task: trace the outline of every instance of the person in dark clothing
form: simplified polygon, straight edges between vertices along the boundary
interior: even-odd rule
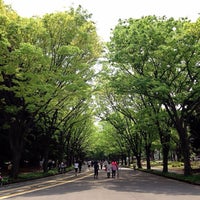
[[[98,174],[99,166],[97,161],[95,161],[93,167],[94,165],[94,179],[97,179],[98,178]]]

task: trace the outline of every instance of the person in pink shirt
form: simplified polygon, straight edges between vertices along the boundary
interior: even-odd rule
[[[112,171],[112,178],[115,178],[117,169],[118,169],[117,162],[116,161],[112,161],[111,165]]]

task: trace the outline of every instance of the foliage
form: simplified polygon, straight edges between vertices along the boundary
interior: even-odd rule
[[[187,131],[187,118],[196,110],[199,105],[199,49],[198,21],[193,23],[186,19],[175,20],[171,18],[151,16],[147,16],[140,19],[134,19],[120,20],[118,24],[113,31],[113,34],[108,45],[109,50],[108,57],[110,64],[115,70],[112,76],[112,87],[116,89],[116,93],[134,97],[136,92],[141,99],[148,100],[143,102],[144,105],[148,105],[155,112],[155,108],[163,109],[167,114],[179,136],[181,149],[184,160],[186,176],[190,174],[189,149],[189,134]],[[190,101],[194,102],[189,106]]]
[[[96,130],[94,130],[90,137],[89,146],[90,148],[88,153],[88,157],[91,159],[103,160],[106,159],[113,159],[119,156],[122,150],[120,147],[120,146],[116,137],[115,131],[112,126],[111,126],[105,122],[101,121],[96,125]]]
[[[90,15],[80,7],[76,9],[72,8],[68,11],[48,14],[42,17],[21,18],[5,5],[1,5],[2,11],[0,17],[1,34],[0,41],[2,45],[0,57],[0,103],[1,107],[0,111],[2,117],[0,121],[2,137],[9,141],[9,149],[13,158],[13,177],[16,178],[19,171],[19,166],[21,158],[27,152],[34,149],[33,144],[41,144],[39,152],[34,157],[38,160],[44,158],[44,169],[46,172],[50,152],[53,151],[51,155],[57,160],[58,155],[54,152],[59,152],[59,148],[55,148],[52,146],[58,142],[58,138],[62,135],[64,148],[72,149],[71,154],[70,162],[73,162],[74,156],[83,151],[85,141],[90,131],[86,125],[85,129],[83,125],[91,121],[91,112],[87,105],[90,101],[92,90],[92,86],[91,82],[94,74],[93,66],[96,62],[101,53],[101,44],[97,35],[95,25],[90,19]],[[63,159],[62,154],[58,157]],[[28,149],[23,149],[25,145]]]

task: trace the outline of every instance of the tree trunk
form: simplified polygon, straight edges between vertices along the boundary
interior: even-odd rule
[[[181,147],[183,155],[184,163],[184,175],[187,176],[191,175],[191,170],[190,157],[189,148],[189,144],[187,140],[185,139],[181,139]],[[183,137],[185,137],[184,135]]]
[[[177,120],[176,123],[177,130],[179,134],[180,140],[181,151],[183,156],[184,164],[184,175],[187,176],[191,175],[191,170],[190,157],[190,153],[189,142],[186,128],[184,128],[184,122],[180,120]]]
[[[20,165],[21,156],[24,144],[24,137],[23,139],[24,134],[17,124],[16,126],[13,126],[9,131],[9,141],[12,154],[12,169],[10,173],[10,176],[15,179],[18,177]]]
[[[147,165],[147,169],[150,170],[151,168],[150,159],[151,161],[150,157],[151,159],[151,146],[150,145],[146,145],[145,149],[146,151],[146,159]]]
[[[21,156],[21,152],[17,151],[15,151],[13,152],[12,167],[11,172],[11,176],[13,179],[17,179],[19,172]]]
[[[48,172],[48,167],[49,153],[49,148],[47,145],[44,151],[44,158],[43,167],[43,171],[44,173]]]
[[[124,163],[126,167],[127,165],[127,155],[124,155]]]
[[[167,173],[168,171],[168,159],[170,147],[170,135],[169,130],[166,130],[166,132],[162,132],[161,130],[160,135],[161,138],[160,138],[162,146],[163,162],[163,173]]]
[[[184,164],[184,175],[187,176],[191,175],[191,172],[190,155],[189,141],[187,133],[187,127],[185,123],[184,124],[184,119],[182,117],[178,117],[177,111],[174,105],[173,106],[165,104],[165,107],[169,115],[174,123],[174,125],[178,133],[180,140],[180,144],[181,152],[183,156]],[[183,112],[182,115],[183,117]]]
[[[131,164],[131,160],[130,151],[128,151],[128,166],[132,165]]]
[[[162,145],[163,159],[163,171],[161,172],[166,173],[168,172],[168,162],[169,148],[169,144],[164,144]]]
[[[135,158],[136,156],[137,163],[137,167],[140,169],[142,169],[141,159],[141,155],[136,155]]]

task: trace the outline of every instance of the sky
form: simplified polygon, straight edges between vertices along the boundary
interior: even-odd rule
[[[47,13],[52,13],[54,12],[68,10],[71,6],[76,8],[79,4],[90,13],[92,14],[92,19],[96,24],[98,34],[103,41],[108,41],[110,36],[111,29],[115,27],[119,19],[137,18],[141,18],[142,16],[153,15],[160,16],[173,17],[176,19],[183,17],[186,17],[194,22],[200,15],[200,0],[3,0],[5,4],[9,4],[20,16],[24,17],[41,16]]]

